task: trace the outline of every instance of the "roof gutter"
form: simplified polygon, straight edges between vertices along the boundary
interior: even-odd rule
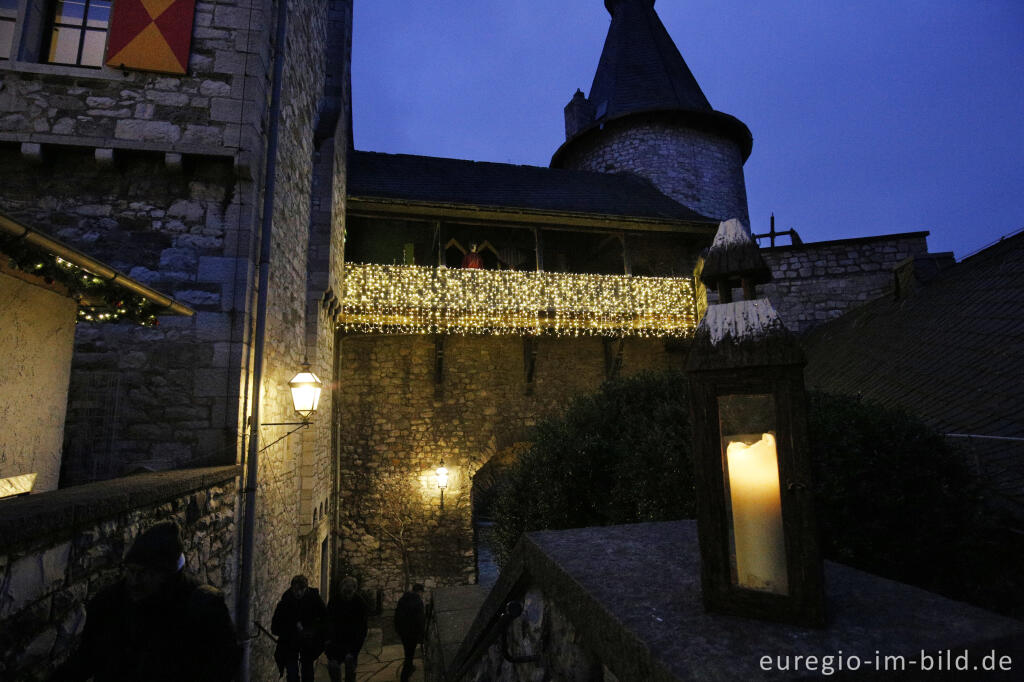
[[[132,279],[126,275],[81,252],[42,233],[22,225],[0,214],[0,233],[5,233],[17,239],[45,250],[70,263],[86,270],[98,277],[144,297],[158,306],[164,309],[163,313],[187,316],[194,316],[194,311],[180,303]]]

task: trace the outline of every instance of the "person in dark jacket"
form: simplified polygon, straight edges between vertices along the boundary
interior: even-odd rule
[[[52,679],[62,682],[76,682],[91,678],[96,682],[180,682],[184,680],[203,682],[226,682],[234,678],[240,658],[240,652],[231,618],[221,593],[184,572],[185,560],[178,527],[173,521],[153,525],[138,537],[125,557],[123,577],[97,594],[86,606],[87,618],[78,646]]]
[[[422,596],[424,592],[424,586],[417,583],[399,599],[395,609],[394,622],[395,629],[402,641],[404,649],[404,662],[401,675],[402,682],[407,682],[411,677],[415,669],[413,662],[417,645],[422,641],[425,628],[425,608]]]
[[[328,639],[326,650],[329,661],[328,667],[332,682],[340,682],[342,666],[345,671],[345,682],[354,682],[359,653],[366,639],[368,624],[367,605],[359,594],[356,579],[346,576],[341,582],[338,589],[331,596],[327,607],[328,615]]]
[[[292,580],[289,588],[282,596],[272,617],[271,632],[279,638],[274,657],[280,673],[286,670],[288,682],[299,682],[301,664],[301,682],[313,682],[315,662],[323,651],[326,613],[326,608],[317,589],[309,587],[308,580],[304,575],[296,575]]]

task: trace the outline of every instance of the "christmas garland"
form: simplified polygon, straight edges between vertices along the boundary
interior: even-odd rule
[[[66,288],[78,305],[78,320],[92,323],[115,322],[132,322],[144,326],[157,326],[159,322],[155,311],[162,310],[148,298],[128,290],[113,280],[106,280],[85,269],[47,251],[18,239],[0,237],[0,251],[6,257],[9,267],[40,279],[49,284],[59,284]]]

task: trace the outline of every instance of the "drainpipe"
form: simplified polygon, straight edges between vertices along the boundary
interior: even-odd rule
[[[263,208],[260,241],[259,279],[256,306],[256,324],[253,346],[253,398],[244,489],[244,506],[242,524],[241,562],[236,612],[238,625],[243,635],[239,680],[246,682],[250,681],[251,648],[254,635],[251,613],[251,596],[254,573],[255,523],[260,443],[259,438],[262,378],[268,301],[268,294],[279,128],[283,68],[287,29],[287,0],[278,0],[276,40],[272,92],[269,116]]]

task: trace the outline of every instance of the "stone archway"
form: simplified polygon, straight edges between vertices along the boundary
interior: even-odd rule
[[[472,521],[474,535],[474,552],[476,571],[476,580],[478,584],[488,587],[496,581],[499,572],[494,551],[491,547],[492,537],[492,529],[494,524],[493,505],[500,481],[531,445],[526,441],[518,441],[496,451],[473,475],[471,490]]]

